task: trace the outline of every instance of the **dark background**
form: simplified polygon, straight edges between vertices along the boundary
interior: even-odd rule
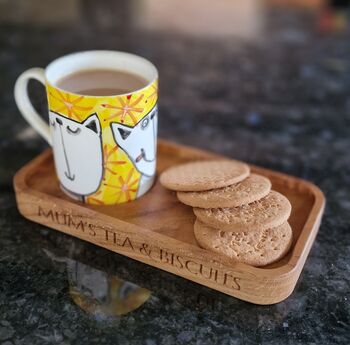
[[[350,176],[350,31],[348,1],[328,3],[319,0],[221,1],[191,0],[184,2],[172,0],[115,1],[69,0],[2,0],[0,4],[0,96],[1,114],[0,137],[0,344],[190,344],[346,344],[350,342],[349,272]],[[44,67],[52,60],[67,53],[90,49],[110,49],[127,51],[142,55],[154,62],[160,73],[160,137],[218,152],[245,161],[311,180],[323,190],[327,198],[327,207],[320,231],[294,293],[285,301],[273,306],[257,306],[232,298],[172,275],[93,246],[25,220],[17,211],[12,184],[13,175],[23,165],[45,149],[47,145],[22,119],[13,100],[13,86],[18,75],[28,68],[36,66]],[[150,298],[139,308],[120,317],[108,308],[96,308],[90,292],[83,290],[90,282],[79,281],[77,271],[100,281],[116,279],[132,282],[151,291]],[[33,81],[30,90],[35,107],[43,114],[47,111],[43,88]],[[72,289],[81,297],[74,299]],[[109,304],[99,296],[101,304]]]

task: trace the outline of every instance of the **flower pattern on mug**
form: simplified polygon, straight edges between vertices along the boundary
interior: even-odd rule
[[[86,198],[86,202],[89,204],[105,205],[104,201],[97,198],[100,197],[101,197],[102,191],[100,190],[93,195],[95,196],[90,196]]]
[[[131,94],[115,97],[92,97],[73,94],[60,90],[49,84],[47,86],[47,94],[50,110],[81,123],[94,113],[96,113],[100,121],[102,132],[102,144],[104,173],[103,180],[98,190],[85,198],[85,203],[96,205],[106,205],[130,201],[136,198],[141,174],[135,168],[132,162],[128,156],[115,142],[111,128],[111,123],[120,123],[128,126],[133,127],[154,108],[157,101],[157,80],[148,87],[140,91]]]
[[[124,124],[127,117],[129,117],[133,125],[134,125],[138,122],[139,118],[138,114],[143,113],[144,108],[139,106],[138,106],[144,97],[144,94],[137,95],[133,99],[132,94],[125,96],[120,96],[116,97],[117,104],[116,105],[105,103],[100,105],[104,108],[111,109],[118,111],[112,111],[110,115],[104,121],[110,120],[117,121],[119,118],[120,123]]]
[[[150,95],[147,98],[147,99],[152,101],[157,99],[158,91],[158,85],[155,83],[150,86],[151,90],[152,90]]]
[[[116,197],[116,203],[122,202],[121,201],[121,200],[129,202],[130,201],[134,199],[137,191],[138,181],[139,183],[139,178],[134,178],[133,175],[136,169],[132,168],[131,168],[126,178],[119,176],[117,180],[118,184],[116,185],[115,185],[104,183],[104,185],[113,189],[115,189],[118,191],[115,193]]]
[[[85,96],[80,96],[62,92],[58,89],[55,89],[49,92],[50,97],[57,101],[57,106],[52,108],[53,111],[57,113],[69,115],[67,116],[80,122],[84,119],[84,115],[87,111],[91,113],[93,106],[89,100],[89,105],[84,105]]]
[[[106,143],[103,147],[103,166],[105,170],[105,172],[108,172],[112,174],[112,175],[116,175],[117,174],[115,170],[112,169],[117,165],[122,165],[127,164],[127,160],[118,160],[118,158],[113,158],[113,154],[116,153],[119,147],[117,146],[113,146],[113,147],[109,149],[107,144]]]

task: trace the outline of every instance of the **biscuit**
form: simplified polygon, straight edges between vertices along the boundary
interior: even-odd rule
[[[204,191],[217,188],[225,187],[239,182],[243,180],[248,176],[250,171],[248,165],[244,163],[232,160],[212,160],[210,161],[200,161],[188,163],[169,168],[161,174],[160,181],[163,186],[169,189],[177,191]]]
[[[226,187],[199,192],[177,192],[178,199],[183,203],[193,207],[207,208],[238,207],[259,200],[268,195],[271,189],[271,184],[270,180],[260,175],[252,174],[240,182]]]
[[[218,230],[206,225],[197,219],[194,226],[194,232],[196,240],[201,247],[227,256],[237,261],[254,266],[262,266],[270,264],[279,260],[287,253],[291,246],[292,242],[292,230],[287,221],[277,227],[263,230],[240,232],[230,232]]]
[[[288,199],[281,194],[275,191],[271,191],[267,196],[255,202],[238,207],[228,208],[212,208],[208,209],[198,208],[194,208],[194,213],[202,222],[215,228],[219,228],[221,230],[238,232],[241,231],[248,231],[263,230],[276,227],[284,223],[289,218],[291,211],[291,205]]]

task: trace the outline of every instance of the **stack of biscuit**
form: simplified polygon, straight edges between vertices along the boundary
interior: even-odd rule
[[[288,199],[278,192],[271,190],[271,181],[267,178],[250,172],[248,165],[234,160],[213,160],[188,163],[170,168],[161,174],[160,181],[163,186],[177,192],[178,199],[183,203],[192,207],[197,218],[194,225],[194,234],[197,241],[200,246],[209,250],[223,254],[237,261],[256,266],[263,266],[279,260],[288,252],[292,242],[292,229],[287,221],[291,212],[291,205]]]

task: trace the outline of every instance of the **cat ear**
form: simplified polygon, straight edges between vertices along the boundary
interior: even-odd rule
[[[114,134],[116,141],[119,142],[128,138],[132,131],[129,127],[116,123],[112,123],[111,126],[112,126],[112,130]]]
[[[83,123],[83,125],[87,128],[88,128],[93,131],[97,134],[100,135],[101,133],[101,128],[100,123],[98,117],[95,112],[95,114],[90,115]]]

